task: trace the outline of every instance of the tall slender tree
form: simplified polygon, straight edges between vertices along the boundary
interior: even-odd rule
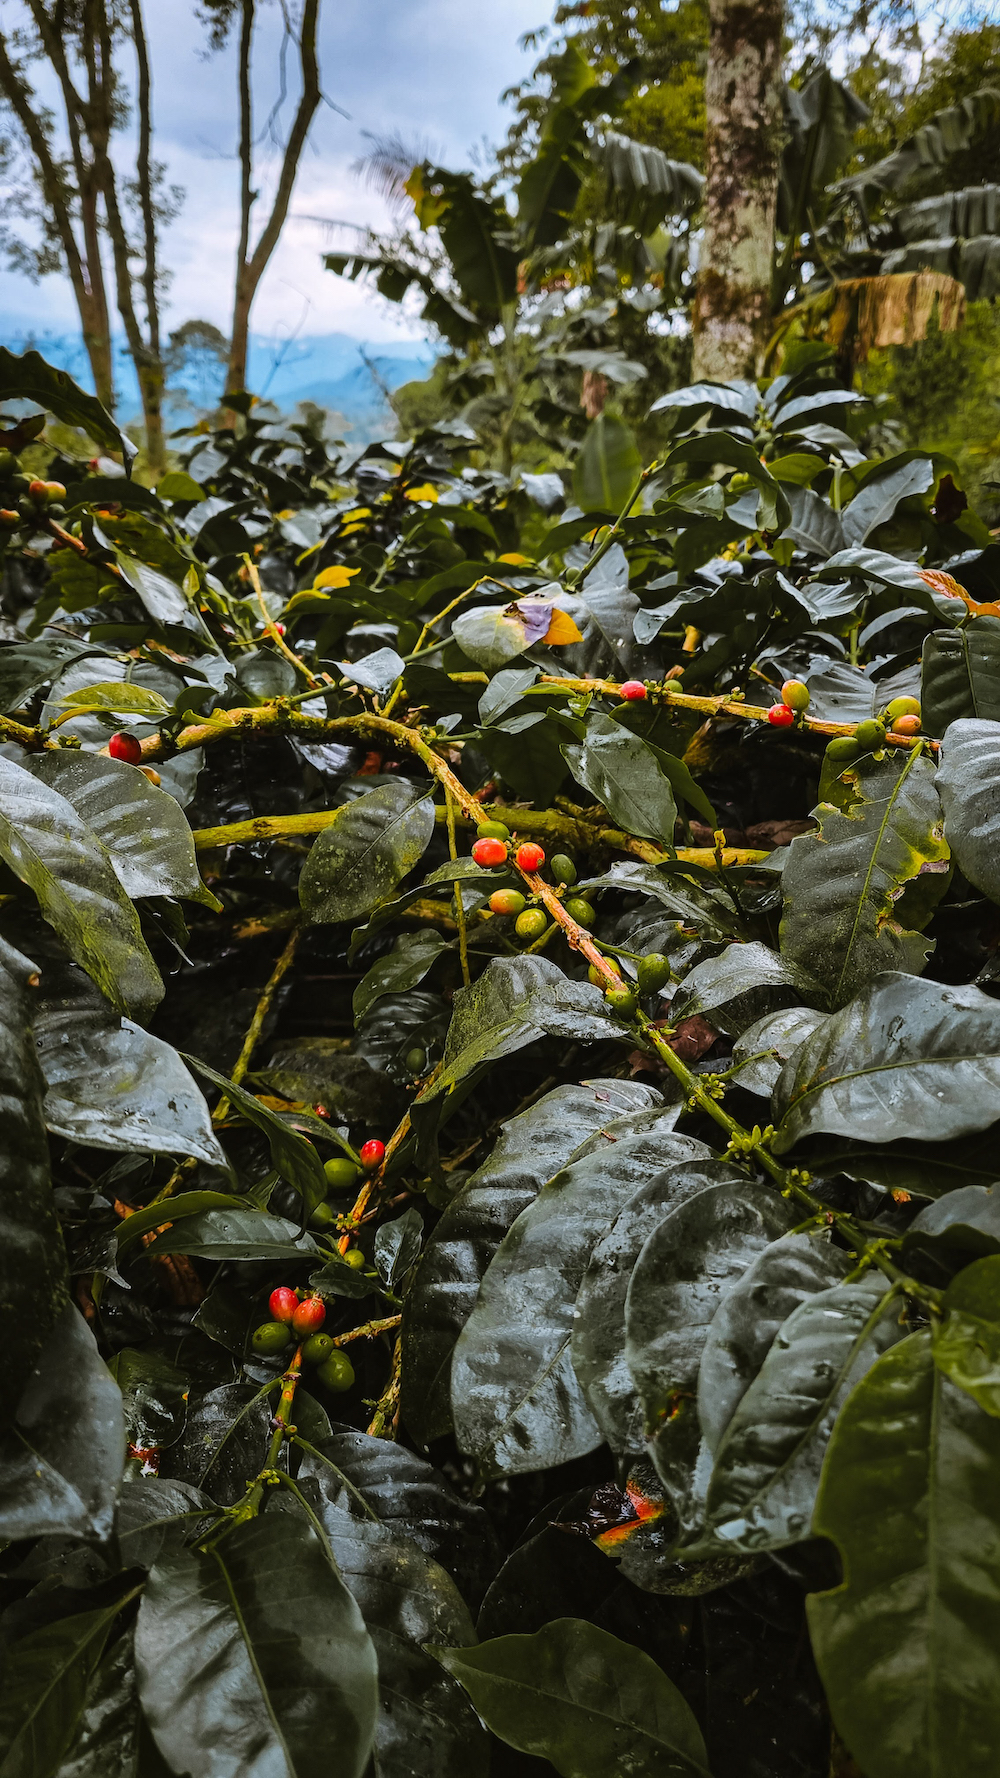
[[[0,28],[0,91],[27,162],[29,177],[17,200],[21,213],[40,225],[41,245],[31,245],[8,231],[5,245],[17,264],[37,276],[61,268],[69,274],[97,394],[109,409],[116,405],[105,243],[110,246],[114,300],[135,366],[143,409],[149,467],[158,476],[164,464],[162,409],[164,377],[160,343],[158,229],[165,208],[152,153],[152,87],[141,0],[129,0],[123,9],[106,0],[26,0],[21,28]],[[130,117],[130,99],[120,65],[122,45],[131,42],[135,59],[136,163],[130,183],[123,180],[112,154],[112,138]],[[34,65],[46,65],[55,79],[62,105],[61,141],[53,112],[41,102],[31,77]],[[131,189],[138,200],[138,229],[130,213]]]
[[[706,163],[705,220],[693,317],[694,343],[693,373],[697,379],[716,380],[754,376],[771,330],[771,294],[779,163],[782,142],[781,45],[784,0],[711,0],[709,57],[706,75]]]
[[[251,247],[253,211],[260,194],[255,188],[254,147],[253,52],[258,0],[202,0],[201,15],[210,26],[212,46],[219,49],[238,20],[239,34],[237,67],[239,118],[240,217],[230,349],[225,393],[241,392],[246,386],[250,315],[260,282],[278,243],[287,215],[301,159],[314,116],[322,99],[317,41],[321,0],[303,0],[297,17],[283,4],[285,36],[281,58],[282,98],[284,94],[286,52],[290,42],[297,48],[301,88],[295,114],[284,145],[276,190],[267,217]]]

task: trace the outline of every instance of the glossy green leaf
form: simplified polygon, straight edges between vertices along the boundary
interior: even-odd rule
[[[590,714],[585,738],[582,745],[563,743],[562,752],[576,780],[606,807],[614,824],[630,833],[655,839],[661,843],[672,844],[677,811],[670,783],[661,769],[656,751],[639,737],[605,715]]]
[[[175,797],[150,783],[137,768],[101,755],[70,750],[35,755],[25,763],[34,776],[67,799],[105,847],[122,886],[128,896],[170,896],[202,903],[219,913],[222,905],[201,881],[191,829]]]
[[[280,1373],[276,1372],[271,1386],[260,1389],[249,1383],[225,1383],[190,1402],[182,1439],[171,1448],[162,1466],[172,1480],[183,1481],[203,1490],[222,1505],[231,1505],[243,1498],[247,1488],[264,1466],[271,1438],[272,1397],[278,1385]]]
[[[962,719],[980,719],[992,722],[1000,721],[1000,621],[992,617],[978,617],[959,629],[935,631],[925,639],[923,647],[921,687],[922,720],[927,731],[941,739],[953,722]]]
[[[434,829],[433,805],[427,790],[400,778],[342,806],[336,821],[319,834],[303,867],[299,887],[301,905],[308,920],[323,923],[355,920],[368,913],[380,899],[391,893],[424,854]]]
[[[689,972],[677,992],[671,1009],[675,1018],[704,1012],[713,1028],[737,1035],[767,1012],[795,1006],[803,1000],[816,1001],[822,993],[811,971],[793,958],[781,956],[760,942],[731,945],[717,957],[710,957]]]
[[[121,1476],[125,1442],[121,1393],[100,1356],[93,1335],[76,1306],[66,1306],[46,1340],[34,1369],[28,1374],[8,1426],[0,1436],[0,1537],[9,1540],[55,1535],[105,1538],[111,1531],[115,1497]]]
[[[823,1014],[810,1007],[793,1006],[765,1015],[743,1030],[733,1048],[734,1077],[742,1089],[769,1098],[784,1065],[823,1019]]]
[[[774,1111],[780,1122],[773,1146],[781,1153],[810,1132],[825,1131],[881,1144],[906,1137],[938,1143],[987,1127],[995,1118],[995,1093],[1000,1080],[1000,1003],[974,987],[955,987],[887,971],[845,1008],[823,1021],[785,1065],[774,1092]]]
[[[42,990],[35,1022],[37,1051],[45,1081],[44,1118],[49,1131],[92,1147],[122,1151],[189,1155],[227,1172],[228,1160],[212,1128],[206,1101],[173,1047],[126,1019],[120,1019],[79,968],[55,958],[42,972]]]
[[[66,372],[51,365],[34,349],[15,355],[5,347],[0,347],[0,401],[25,400],[34,402],[68,425],[80,427],[95,443],[122,455],[127,471],[135,454],[135,446],[119,429],[111,416],[97,399],[80,388]]]
[[[0,711],[6,714],[21,708],[33,692],[56,679],[64,666],[84,653],[98,653],[84,642],[65,637],[53,637],[30,642],[0,645]]]
[[[5,1778],[51,1778],[71,1744],[84,1706],[88,1685],[102,1655],[107,1636],[120,1607],[117,1603],[100,1609],[64,1617],[29,1634],[6,1649],[0,1692],[0,1773]]]
[[[198,1057],[184,1055],[183,1059],[194,1072],[218,1088],[233,1108],[263,1133],[268,1142],[273,1165],[301,1197],[308,1215],[325,1196],[327,1189],[319,1156],[313,1144],[254,1096],[218,1073]]]
[[[311,1235],[301,1234],[294,1223],[266,1211],[233,1208],[211,1210],[185,1219],[157,1238],[150,1249],[151,1254],[179,1253],[215,1260],[250,1260],[313,1257],[317,1250]]]
[[[567,1163],[595,1131],[610,1128],[618,1117],[657,1105],[660,1096],[649,1086],[632,1081],[598,1080],[559,1087],[506,1123],[490,1156],[465,1183],[430,1234],[404,1303],[402,1334],[402,1400],[404,1420],[414,1439],[426,1446],[451,1428],[450,1370],[455,1341],[471,1312],[483,1277],[507,1230],[547,1182]]]
[[[319,1766],[350,1778],[362,1778],[374,1736],[377,1692],[376,1657],[359,1611],[318,1536],[303,1518],[274,1512],[233,1528],[207,1555],[179,1549],[166,1556],[151,1572],[136,1626],[136,1657],[141,1705],[158,1746],[172,1769],[200,1778],[309,1778]]]
[[[509,1635],[470,1649],[438,1651],[438,1657],[467,1690],[477,1711],[494,1733],[519,1751],[548,1760],[564,1778],[607,1778],[616,1771],[640,1778],[708,1778],[707,1756],[696,1719],[681,1693],[649,1655],[583,1619],[557,1619],[534,1635]]]
[[[693,1150],[689,1158],[670,1163],[626,1201],[609,1228],[594,1247],[576,1299],[571,1342],[572,1363],[591,1410],[612,1450],[620,1456],[643,1450],[643,1415],[625,1353],[626,1300],[630,1280],[642,1246],[672,1208],[697,1192],[724,1181],[739,1183],[746,1177],[729,1164],[714,1157],[706,1147],[688,1138]]]
[[[921,927],[929,921],[936,900],[947,886],[949,853],[933,765],[913,750],[901,765],[894,755],[880,762],[862,760],[856,775],[858,797],[844,814],[825,803],[815,811],[820,829],[794,838],[782,875],[784,907],[781,929],[782,954],[795,963],[810,968],[823,984],[834,1006],[842,1005],[885,968],[920,974],[932,946],[895,917],[898,904],[911,884],[919,897],[911,915]]]
[[[500,1558],[495,1533],[485,1510],[457,1494],[437,1469],[401,1444],[345,1429],[303,1454],[300,1475],[318,1475],[325,1499],[350,1511],[356,1517],[373,1518],[416,1545],[450,1573],[464,1599],[475,1609],[495,1571]]]
[[[620,511],[631,493],[644,465],[632,431],[622,420],[609,413],[602,413],[591,421],[575,461],[573,486],[576,500],[584,511]]]
[[[188,1374],[155,1349],[124,1348],[113,1357],[108,1367],[121,1393],[126,1435],[129,1443],[140,1450],[160,1449],[175,1442],[181,1435],[185,1421],[190,1382]]]
[[[476,1639],[468,1609],[449,1573],[394,1524],[382,1522],[371,1509],[359,1511],[335,1466],[306,1454],[301,1472],[319,1490],[319,1513],[339,1570],[359,1606],[378,1658],[379,1709],[373,1754],[376,1778],[478,1778],[489,1762],[484,1734],[462,1691],[426,1651],[428,1645],[460,1646]]]
[[[996,1477],[1000,1463],[1000,1424],[934,1368],[929,1331],[915,1334],[885,1354],[856,1388],[838,1419],[823,1474],[813,1531],[836,1542],[844,1565],[844,1583],[807,1601],[813,1647],[838,1730],[869,1778],[992,1778],[997,1748],[995,1661],[1000,1628],[1000,1547]]]
[[[758,1373],[736,1406],[719,1440],[706,1501],[707,1522],[712,1535],[727,1546],[748,1553],[801,1541],[808,1536],[827,1443],[839,1409],[854,1386],[888,1345],[899,1337],[898,1310],[887,1296],[887,1281],[877,1273],[861,1281],[808,1293],[775,1333]]]
[[[1000,721],[959,720],[950,725],[945,746],[941,748],[937,785],[944,811],[944,832],[960,870],[970,883],[995,902],[1000,902]]]
[[[82,706],[89,709],[104,710],[144,716],[154,721],[168,714],[171,706],[159,693],[147,687],[122,680],[94,684],[66,694],[60,701],[67,707]]]
[[[92,1673],[82,1708],[77,1721],[75,1738],[67,1756],[58,1767],[57,1778],[105,1778],[112,1772],[116,1778],[137,1778],[139,1723],[132,1636],[128,1633],[117,1637]]]
[[[107,851],[68,800],[5,757],[0,760],[0,857],[36,897],[42,914],[105,995],[121,1013],[141,1020],[150,1014],[163,996],[163,983],[140,930],[139,919],[116,874]]]
[[[852,1268],[851,1257],[832,1244],[827,1234],[796,1233],[784,1236],[764,1249],[721,1303],[711,1323],[699,1368],[698,1387],[698,1411],[702,1432],[709,1450],[715,1454],[737,1408],[758,1375],[782,1324],[802,1302],[838,1284]]]
[[[449,948],[448,942],[435,932],[420,932],[413,934],[404,934],[397,938],[394,949],[374,963],[355,990],[353,998],[354,1022],[359,1023],[379,999],[388,994],[399,994],[407,992],[424,980],[438,957]]]
[[[36,976],[35,965],[0,937],[0,1101],[3,1107],[3,1139],[0,1143],[0,1337],[8,1357],[0,1392],[0,1401],[8,1412],[17,1400],[23,1378],[40,1353],[47,1333],[51,1330],[68,1297],[65,1254],[51,1190],[43,1106],[44,1084],[30,1024],[36,997],[31,985]]]
[[[844,535],[849,546],[861,546],[877,527],[891,519],[901,501],[912,496],[924,494],[935,484],[934,464],[929,457],[916,459],[884,474],[869,475],[844,510],[842,516]]]
[[[944,1318],[933,1326],[933,1351],[936,1365],[952,1382],[965,1391],[989,1414],[1000,1418],[1000,1256],[993,1255],[977,1260],[958,1274],[946,1291],[943,1300]]]
[[[722,1299],[766,1246],[788,1231],[798,1216],[774,1189],[748,1180],[742,1185],[716,1184],[672,1208],[644,1244],[631,1276],[626,1303],[626,1357],[641,1402],[657,1468],[685,1526],[697,1521],[700,1486],[692,1483],[700,1439],[695,1400],[699,1365],[710,1325]]]
[[[475,1457],[484,1476],[525,1473],[560,1464],[596,1448],[602,1437],[573,1368],[570,1350],[576,1298],[594,1247],[634,1191],[672,1163],[688,1159],[698,1152],[689,1138],[672,1134],[677,1110],[639,1112],[614,1124],[609,1141],[600,1134],[587,1143],[588,1151],[556,1175],[514,1222],[487,1270],[475,1306],[456,1343],[451,1376],[452,1408],[459,1449]]]
[[[456,994],[440,1074],[421,1092],[412,1109],[415,1122],[432,1112],[440,1114],[442,1100],[490,1062],[524,1047],[545,1034],[583,1042],[622,1038],[622,1028],[613,1022],[598,988],[571,979],[543,956],[524,956],[494,960],[476,981]]]

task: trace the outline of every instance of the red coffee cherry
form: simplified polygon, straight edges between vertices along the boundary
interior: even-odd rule
[[[314,1334],[321,1328],[326,1318],[326,1307],[320,1297],[310,1297],[298,1304],[293,1314],[291,1322],[294,1333],[301,1339],[305,1339]]]
[[[48,499],[48,483],[39,479],[33,479],[29,484],[27,491],[29,498],[37,504],[45,504]]]
[[[647,689],[644,683],[636,680],[629,680],[622,684],[620,689],[621,697],[628,701],[641,701],[647,698]]]
[[[794,723],[795,713],[793,709],[783,703],[779,703],[772,706],[768,712],[768,721],[773,726],[784,728],[790,726]]]
[[[476,841],[472,848],[472,858],[477,865],[484,868],[494,867],[503,864],[507,857],[507,849],[503,842],[495,838],[481,838]]]
[[[118,732],[111,736],[108,746],[108,752],[111,757],[134,766],[138,764],[142,757],[142,750],[140,741],[134,736],[123,732]]]
[[[921,717],[916,714],[905,714],[896,718],[891,725],[891,732],[898,735],[911,736],[918,734],[921,728]]]
[[[527,872],[536,872],[545,863],[545,852],[541,846],[533,842],[525,842],[518,847],[515,857],[518,867]]]
[[[288,1287],[278,1287],[271,1294],[269,1300],[270,1311],[275,1321],[286,1323],[291,1323],[296,1310],[299,1306],[299,1299],[295,1290]]]
[[[385,1154],[385,1144],[376,1139],[372,1139],[365,1142],[359,1150],[359,1157],[365,1172],[373,1172],[381,1165]]]
[[[286,626],[280,622],[275,622],[272,627],[276,634],[282,637],[286,634]]]
[[[21,524],[21,515],[14,509],[0,509],[0,528],[8,530],[14,530]]]

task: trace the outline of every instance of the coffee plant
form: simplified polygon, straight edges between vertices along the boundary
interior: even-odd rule
[[[0,1446],[0,1773],[5,1777],[481,1778],[482,1774],[728,1778],[988,1778],[1000,1758],[1000,861],[1000,547],[967,506],[951,463],[929,452],[868,455],[874,413],[807,344],[771,383],[688,386],[654,404],[660,455],[637,476],[622,426],[595,420],[570,476],[488,470],[462,420],[348,455],[310,413],[294,424],[239,396],[229,426],[175,438],[179,462],[151,492],[115,464],[126,445],[103,410],[35,356],[0,355],[0,395],[21,403],[0,439],[4,641],[0,654],[0,1247],[4,1417]]]

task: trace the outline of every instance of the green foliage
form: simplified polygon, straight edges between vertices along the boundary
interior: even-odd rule
[[[1000,665],[996,544],[958,499],[956,463],[918,446],[865,455],[871,406],[810,348],[775,382],[675,388],[642,419],[657,458],[636,488],[641,457],[614,417],[595,422],[577,466],[601,476],[594,502],[570,495],[570,449],[524,473],[484,467],[477,435],[447,419],[351,458],[315,430],[249,408],[232,429],[193,429],[163,495],[76,471],[66,514],[5,532],[3,604],[15,636],[0,648],[0,1065],[4,1388],[0,1480],[5,1676],[0,1691],[0,1767],[23,1778],[333,1772],[388,1778],[474,1778],[527,1758],[567,1775],[828,1778],[833,1727],[867,1778],[984,1778],[996,1765],[1000,1217],[994,1205],[1000,1044],[996,967]],[[421,197],[491,230],[496,200],[439,177]],[[313,1295],[323,1310],[320,1346],[261,1332]],[[919,700],[921,733],[896,737],[879,720],[896,698]],[[811,694],[788,728],[766,715],[788,678]],[[104,751],[122,720],[142,745],[141,769]],[[488,870],[470,856],[484,824],[499,848]],[[521,869],[525,840],[552,861]]]

